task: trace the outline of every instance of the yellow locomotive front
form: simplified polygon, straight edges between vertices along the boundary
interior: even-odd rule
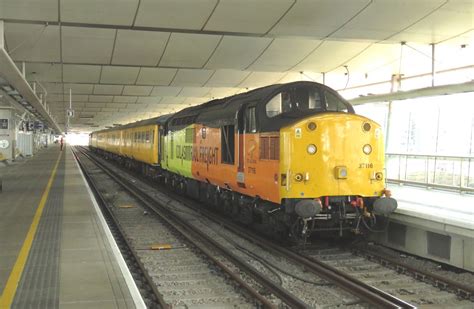
[[[333,234],[341,236],[347,232],[359,233],[365,230],[375,228],[377,218],[388,215],[396,209],[396,202],[385,189],[384,156],[384,140],[380,125],[365,117],[355,114],[351,106],[336,93],[328,88],[316,89],[305,87],[284,92],[276,96],[275,103],[271,101],[267,104],[267,114],[274,115],[276,110],[284,116],[285,105],[290,106],[285,109],[290,110],[303,105],[309,115],[301,117],[280,128],[280,161],[279,165],[280,179],[280,198],[292,230],[292,235]],[[311,113],[312,109],[320,112]]]

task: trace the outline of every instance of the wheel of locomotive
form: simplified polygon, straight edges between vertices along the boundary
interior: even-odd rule
[[[207,184],[206,195],[206,202],[211,208],[218,209],[218,204],[217,191],[215,187],[213,185]]]
[[[179,185],[180,181],[179,181],[178,177],[174,176],[171,177],[171,182],[170,184],[171,188],[174,192],[178,192],[179,190]]]
[[[239,221],[244,224],[249,225],[253,223],[253,211],[251,206],[249,205],[244,205],[240,207],[239,217]]]
[[[179,194],[185,195],[186,191],[186,181],[183,179],[181,179],[178,185],[178,186],[177,190]]]
[[[230,201],[232,209],[231,216],[234,218],[238,218],[240,211],[240,207],[241,207],[239,202],[240,200],[240,196],[238,193],[232,192],[231,195]]]
[[[163,179],[163,184],[168,187],[171,187],[171,175],[170,175],[167,173],[166,173],[162,176],[164,176]]]
[[[230,217],[231,216],[233,211],[233,207],[231,193],[230,193],[225,190],[221,193],[220,197],[221,201],[222,211],[225,215]]]

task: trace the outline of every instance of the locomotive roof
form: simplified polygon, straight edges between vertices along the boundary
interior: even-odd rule
[[[217,99],[195,106],[184,109],[172,115],[169,119],[167,124],[169,128],[179,128],[193,123],[197,123],[212,127],[218,127],[235,123],[236,113],[244,104],[258,105],[259,103],[264,104],[274,95],[285,90],[299,86],[311,86],[326,90],[335,94],[343,100],[349,105],[349,103],[340,97],[336,91],[320,83],[305,81],[299,81],[290,83],[271,85],[228,97]],[[271,131],[284,123],[276,123],[273,120],[273,124],[268,124],[260,123],[262,131]]]

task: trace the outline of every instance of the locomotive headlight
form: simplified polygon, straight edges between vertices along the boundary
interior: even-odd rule
[[[372,148],[371,145],[367,144],[363,146],[363,149],[362,149],[365,154],[368,155],[372,152]]]
[[[307,147],[307,151],[310,155],[314,155],[317,151],[317,147],[313,144],[309,144]]]

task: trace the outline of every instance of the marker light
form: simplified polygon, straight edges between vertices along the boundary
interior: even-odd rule
[[[371,126],[370,123],[365,122],[363,125],[363,130],[367,132],[371,130]]]
[[[310,155],[314,155],[317,151],[317,147],[313,144],[309,144],[307,147],[307,151]]]
[[[372,152],[372,148],[371,145],[367,144],[363,146],[363,149],[362,149],[365,154],[368,155]]]

